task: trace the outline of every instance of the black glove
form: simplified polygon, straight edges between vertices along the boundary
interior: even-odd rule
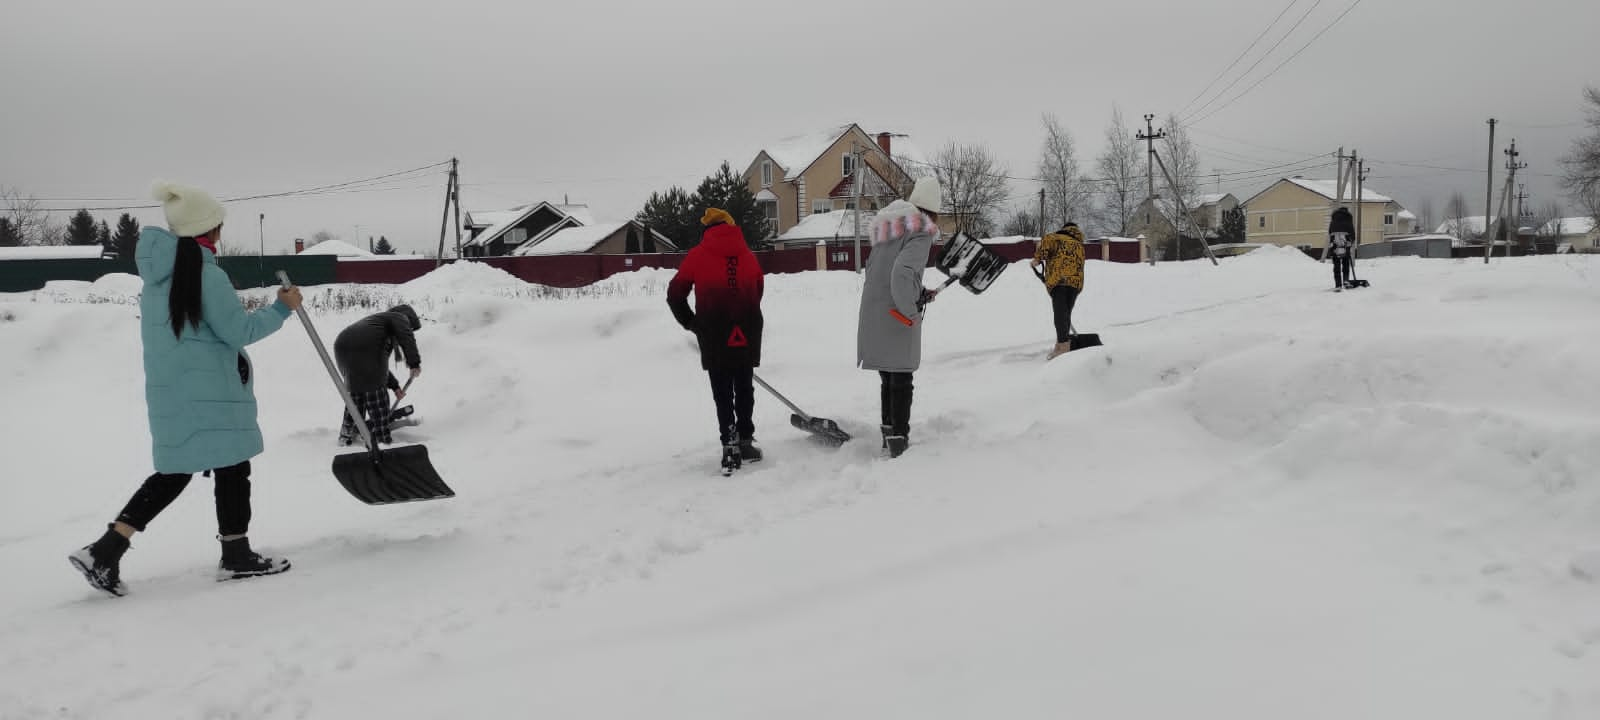
[[[936,297],[937,291],[930,290],[924,287],[920,293],[916,305],[918,312],[921,313],[924,311],[926,305]]]

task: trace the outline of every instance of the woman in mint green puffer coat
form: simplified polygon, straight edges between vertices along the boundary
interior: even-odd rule
[[[102,537],[68,557],[94,587],[120,596],[127,591],[120,579],[120,560],[134,531],[141,531],[184,490],[194,472],[214,474],[219,539],[223,545],[218,580],[278,573],[288,569],[287,559],[263,557],[251,550],[246,535],[250,519],[250,460],[264,450],[254,393],[256,376],[245,347],[275,333],[300,302],[299,289],[281,289],[273,306],[247,313],[228,276],[215,261],[225,212],[219,203],[201,190],[164,183],[156,188],[172,231],[148,226],[141,231],[134,258],[143,283],[140,305],[147,408],[155,473],[146,479]]]

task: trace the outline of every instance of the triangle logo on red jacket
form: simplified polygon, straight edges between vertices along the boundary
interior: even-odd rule
[[[727,342],[728,347],[742,348],[748,346],[747,338],[740,327],[734,326]]]

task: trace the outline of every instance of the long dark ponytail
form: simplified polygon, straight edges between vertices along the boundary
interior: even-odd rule
[[[186,322],[197,331],[202,317],[201,273],[203,261],[200,246],[193,237],[182,237],[178,242],[169,297],[169,318],[175,337],[181,337],[183,326]]]

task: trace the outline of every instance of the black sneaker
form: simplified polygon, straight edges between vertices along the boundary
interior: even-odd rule
[[[742,466],[742,457],[740,446],[736,444],[723,445],[721,461],[721,469],[724,476],[730,475]]]
[[[251,550],[247,537],[234,540],[222,540],[222,557],[219,563],[216,579],[222,581],[283,573],[291,568],[288,559],[265,557]]]
[[[95,542],[69,555],[69,562],[82,573],[91,586],[115,596],[124,596],[127,592],[127,588],[120,578],[120,558],[130,546],[129,540],[114,530],[109,524],[105,533]]]
[[[68,556],[69,562],[80,571],[92,587],[119,597],[127,594],[127,588],[120,578],[119,562],[114,559],[107,562],[94,557],[91,546],[86,546]]]

